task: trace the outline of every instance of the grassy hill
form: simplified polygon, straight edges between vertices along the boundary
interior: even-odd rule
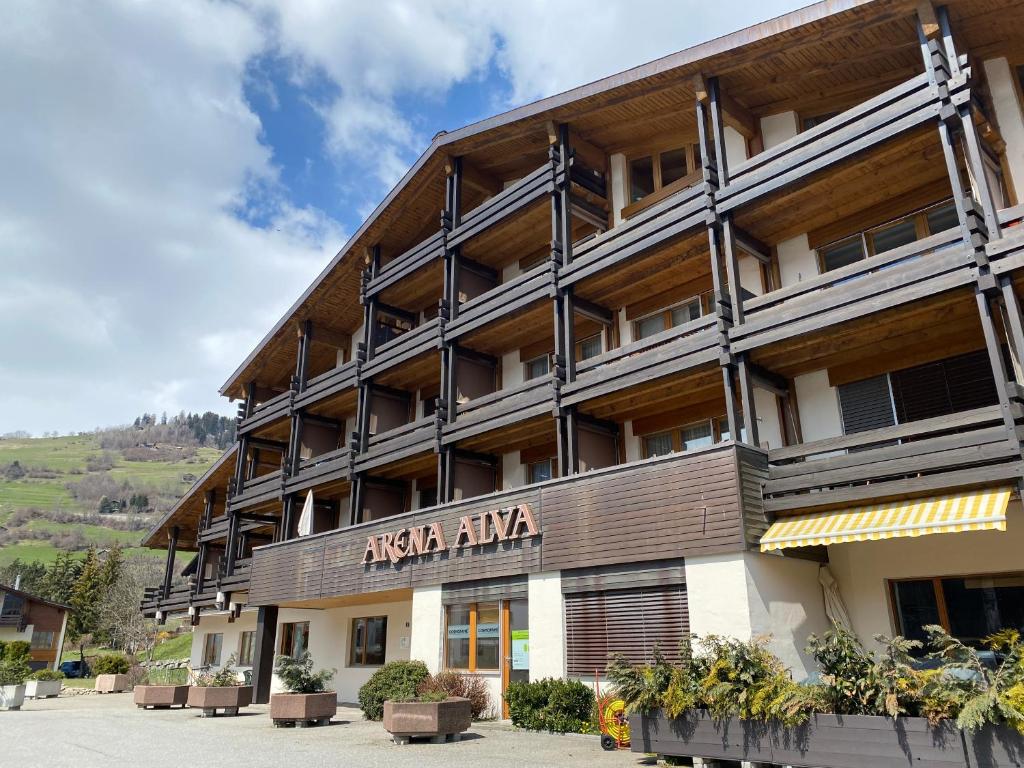
[[[140,541],[144,531],[220,457],[219,449],[170,446],[153,452],[153,460],[126,460],[125,451],[103,450],[101,433],[70,437],[0,439],[0,527],[0,566],[14,560],[52,562],[61,545],[77,549],[92,545],[103,547],[117,542],[128,548]],[[97,514],[98,494],[115,499],[144,494],[148,501],[145,507],[101,515]],[[20,470],[3,472],[16,462]]]

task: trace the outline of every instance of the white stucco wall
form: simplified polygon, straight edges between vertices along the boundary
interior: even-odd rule
[[[984,67],[1000,133],[1006,144],[1006,156],[1007,164],[1019,201],[1024,185],[1024,117],[1018,95],[1014,72],[1005,58],[985,60]]]
[[[411,613],[412,629],[410,648],[410,658],[423,661],[431,672],[440,671],[443,660],[443,653],[441,645],[443,626],[442,585],[430,585],[432,586],[414,588]]]
[[[1019,501],[1011,501],[1007,513],[1007,530],[941,534],[881,541],[858,542],[829,546],[830,566],[850,615],[854,630],[864,642],[873,645],[872,637],[876,634],[892,635],[897,631],[890,613],[887,580],[896,579],[973,575],[1024,570],[1024,512]]]
[[[642,458],[641,443],[640,438],[634,435],[632,420],[626,420],[623,425],[623,437],[625,449],[626,462],[638,461]]]
[[[565,642],[564,609],[560,572],[530,574],[528,582],[529,649],[530,679],[537,680],[547,677],[562,677],[565,673]]]
[[[244,610],[234,622],[229,622],[227,613],[205,612],[201,614],[200,624],[192,629],[192,642],[190,658],[190,666],[194,669],[202,666],[202,657],[206,635],[213,633],[223,634],[221,657],[219,666],[225,665],[232,654],[238,656],[240,649],[241,632],[255,630],[258,612],[254,610]],[[237,666],[239,670],[250,669],[250,666]]]
[[[819,274],[816,253],[810,248],[806,234],[802,234],[779,242],[776,246],[782,287],[787,287],[812,278]]]
[[[503,355],[501,359],[501,388],[505,389],[517,386],[525,381],[525,373],[523,363],[520,358],[520,354],[519,350],[514,350]]]
[[[793,110],[763,117],[760,121],[763,144],[765,149],[769,149],[797,135],[799,131],[799,120],[797,115]]]
[[[758,436],[761,447],[776,448],[782,447],[783,443],[781,426],[779,419],[779,411],[776,396],[771,392],[755,387],[753,391],[754,395],[755,409],[758,425]]]
[[[733,168],[739,165],[748,158],[746,139],[740,133],[730,126],[726,126],[723,131],[726,151],[727,168]]]
[[[748,255],[741,255],[738,259],[738,265],[741,287],[756,295],[761,295],[763,292],[760,266],[760,262],[756,259]]]
[[[843,435],[837,390],[829,385],[827,372],[822,370],[795,377],[794,382],[803,441],[807,442]]]
[[[746,640],[756,637],[768,637],[771,650],[791,669],[795,679],[801,680],[813,669],[812,662],[803,652],[807,636],[828,628],[821,591],[817,581],[817,563],[754,552],[742,552],[686,558],[685,566],[691,633],[701,636],[712,634]]]
[[[522,486],[526,484],[526,468],[522,463],[520,451],[512,451],[502,455],[502,489],[506,490]]]
[[[618,153],[610,155],[610,184],[613,219],[613,226],[617,226],[622,222],[621,209],[627,205],[628,193],[626,186],[626,159],[624,154]]]
[[[34,625],[28,624],[23,632],[18,632],[15,627],[5,626],[7,627],[0,627],[0,642],[11,642],[22,641],[31,643],[32,635],[34,629]]]

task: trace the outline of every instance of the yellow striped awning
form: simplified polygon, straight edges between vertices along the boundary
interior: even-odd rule
[[[996,488],[935,497],[887,502],[873,505],[827,511],[779,519],[771,525],[760,541],[761,552],[787,548],[918,536],[941,533],[986,530],[1006,531],[1006,511],[1012,488]]]

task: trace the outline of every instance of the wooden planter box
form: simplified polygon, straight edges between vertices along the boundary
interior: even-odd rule
[[[58,679],[56,680],[30,680],[25,683],[26,687],[25,698],[38,699],[54,697],[58,697],[62,687],[62,680]]]
[[[734,719],[715,721],[704,712],[693,712],[672,721],[658,713],[630,716],[632,751],[667,755],[769,763],[810,768],[964,768],[966,761],[961,733],[954,725],[932,726],[922,718],[815,715],[803,726],[785,727],[775,723],[744,722]]]
[[[176,706],[184,708],[187,703],[189,695],[189,685],[139,685],[134,688],[134,703],[140,708],[165,708]]]
[[[253,691],[253,686],[234,686],[212,687],[193,686],[188,689],[187,702],[189,707],[202,710],[202,717],[211,717],[216,715],[219,709],[226,716],[236,716],[240,708],[248,706],[252,703]]]
[[[19,710],[24,701],[26,687],[23,683],[22,685],[16,685],[0,686],[0,710]]]
[[[300,728],[311,724],[327,725],[337,711],[337,694],[331,691],[322,693],[304,694],[282,693],[272,694],[270,698],[270,714],[275,726],[294,724]]]
[[[100,693],[105,693],[124,692],[131,688],[129,678],[127,674],[103,674],[97,676],[95,683],[95,690]]]
[[[988,725],[976,730],[964,732],[967,755],[971,768],[1017,768],[1024,765],[1024,735],[1005,725],[994,726]]]
[[[772,762],[770,730],[768,724],[735,719],[715,720],[705,711],[696,710],[674,719],[669,719],[660,710],[649,715],[633,715],[629,717],[632,751],[636,752],[726,760],[760,762]]]
[[[471,708],[469,699],[457,697],[451,697],[443,701],[433,702],[384,702],[383,721],[384,728],[391,734],[396,744],[407,744],[411,737],[430,737],[437,741],[442,741],[451,736],[454,741],[458,741],[462,732],[467,730],[471,723]]]

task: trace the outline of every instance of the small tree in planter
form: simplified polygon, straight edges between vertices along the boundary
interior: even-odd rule
[[[64,674],[58,670],[42,669],[31,674],[26,683],[26,697],[34,699],[56,697],[60,694]]]
[[[420,685],[431,676],[423,661],[395,661],[387,663],[373,673],[369,680],[359,689],[358,696],[360,707],[366,719],[374,721],[381,720],[384,713],[384,702],[389,699],[411,700],[415,696]]]
[[[128,674],[131,668],[131,664],[127,657],[122,654],[106,654],[99,657],[92,666],[93,671],[96,675],[95,690],[101,693],[119,692],[128,690],[131,686]]]
[[[218,710],[229,716],[237,715],[239,709],[252,704],[253,686],[239,685],[238,674],[234,668],[236,664],[236,658],[233,654],[219,670],[202,674],[196,677],[194,685],[187,690],[187,702],[190,707],[201,709],[204,717],[215,716]]]
[[[31,671],[27,663],[21,660],[10,660],[5,657],[0,664],[0,710],[19,710],[25,698],[25,682]]]
[[[314,671],[312,658],[308,651],[297,657],[279,655],[275,662],[275,673],[287,692],[271,694],[270,714],[275,726],[294,724],[300,728],[311,724],[326,725],[337,712],[337,696],[335,692],[326,690],[328,683],[333,679],[336,669]]]

